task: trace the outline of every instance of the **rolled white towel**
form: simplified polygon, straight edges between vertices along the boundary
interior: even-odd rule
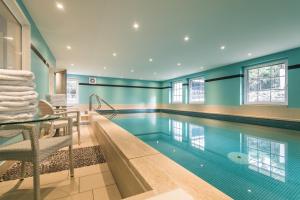
[[[37,105],[35,104],[31,105],[30,105],[22,107],[8,107],[0,106],[0,114],[5,113],[15,113],[13,114],[19,113],[34,112],[36,109],[37,111]]]
[[[7,81],[26,81],[30,80],[28,81],[34,80],[34,76],[32,77],[27,77],[17,76],[5,75],[0,73],[0,80]]]
[[[35,95],[18,96],[5,96],[0,95],[0,102],[3,101],[24,101],[33,102],[37,101],[37,95],[33,94]]]
[[[19,107],[26,107],[30,105],[32,103],[28,101],[9,101],[11,102],[5,101],[0,101],[0,107],[14,107],[12,108]]]
[[[0,91],[3,92],[20,92],[29,91],[33,91],[34,89],[34,87],[24,86],[12,86],[4,85],[0,85]]]
[[[34,76],[34,75],[31,71],[19,70],[12,70],[4,69],[0,69],[0,74],[5,75],[12,76],[25,77],[29,77],[33,78]]]
[[[25,86],[34,87],[35,89],[35,84],[34,82],[30,80],[24,81],[14,81],[0,80],[0,85],[16,86]]]
[[[12,114],[14,115],[8,114],[0,114],[0,120],[3,121],[17,120],[26,119],[33,118],[35,114],[36,113],[23,113],[19,114]]]
[[[37,98],[38,94],[37,92],[32,90],[33,91],[16,91],[18,92],[12,91],[7,91],[3,92],[3,91],[0,92],[0,96],[5,96],[20,97],[32,95],[35,95]]]

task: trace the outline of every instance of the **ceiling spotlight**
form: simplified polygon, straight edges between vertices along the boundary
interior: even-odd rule
[[[151,58],[149,58],[149,62],[153,62],[153,59]]]
[[[226,47],[225,46],[221,46],[220,48],[221,50],[225,50]]]
[[[74,64],[71,64],[71,66],[74,66]]]
[[[185,43],[186,42],[190,40],[189,36],[185,36],[184,39]]]
[[[248,56],[251,57],[252,55],[252,53],[248,53]]]
[[[72,47],[68,45],[68,46],[65,47],[69,50],[73,49],[72,48]]]
[[[115,57],[117,56],[117,53],[116,54],[115,52],[111,54]]]
[[[102,68],[105,70],[108,68],[105,66]]]
[[[6,36],[4,37],[3,38],[3,39],[10,40],[11,41],[15,39],[12,37]]]
[[[132,69],[129,71],[132,73],[135,71]]]
[[[133,28],[136,30],[138,30],[140,26],[138,26],[140,25],[136,22],[133,23]]]
[[[182,64],[181,63],[177,63],[177,66],[181,66]]]
[[[64,10],[64,7],[62,3],[58,2],[56,2],[56,7],[60,10]]]

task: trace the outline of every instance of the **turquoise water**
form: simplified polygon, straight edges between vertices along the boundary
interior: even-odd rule
[[[149,114],[120,116],[113,121],[179,164],[233,198],[238,200],[269,199],[300,199],[300,132],[266,127],[227,122],[205,119],[162,114]]]

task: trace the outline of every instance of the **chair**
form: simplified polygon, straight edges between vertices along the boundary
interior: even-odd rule
[[[67,117],[71,117],[73,120],[73,125],[77,127],[76,128],[78,133],[78,143],[80,146],[80,111],[67,111],[64,109],[56,109],[48,102],[44,100],[40,100],[38,106],[41,114],[44,115],[53,115],[53,114],[62,116]],[[55,120],[55,121],[51,123],[51,127],[49,132],[52,132],[52,129],[57,130],[58,130],[61,128],[63,128],[64,132],[66,132],[66,128],[68,124],[69,123],[65,120]],[[53,136],[54,133],[50,133],[50,136]]]
[[[10,135],[15,135],[18,133],[29,136],[29,139],[19,142],[12,144],[7,145],[0,147],[0,160],[17,160],[22,161],[22,165],[21,176],[23,180],[25,173],[25,162],[31,162],[33,165],[33,176],[34,200],[41,200],[40,191],[40,173],[39,168],[40,162],[46,158],[51,154],[55,152],[64,147],[69,146],[70,177],[74,176],[72,144],[72,119],[68,117],[68,134],[64,136],[59,137],[55,137],[44,139],[39,139],[39,125],[35,124],[29,125],[15,125],[5,126],[0,128],[0,138],[2,134],[5,138]]]

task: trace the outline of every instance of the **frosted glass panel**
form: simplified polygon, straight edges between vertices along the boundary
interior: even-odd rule
[[[21,47],[21,36],[22,38],[21,26],[3,2],[4,1],[0,1],[0,69],[21,69],[22,48]]]

